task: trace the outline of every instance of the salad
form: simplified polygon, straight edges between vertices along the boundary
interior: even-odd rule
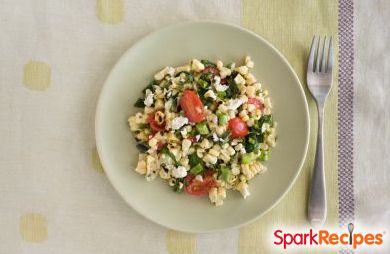
[[[166,67],[154,75],[153,79],[143,91],[142,95],[133,106],[144,109],[129,117],[128,121],[137,143],[137,147],[140,152],[137,166],[135,171],[145,177],[147,181],[152,181],[158,176],[166,181],[173,191],[180,193],[184,192],[190,195],[199,196],[207,195],[212,203],[218,206],[222,205],[225,198],[227,189],[239,191],[245,200],[250,194],[248,187],[249,181],[257,175],[267,170],[263,163],[269,159],[271,148],[275,146],[276,136],[276,124],[273,120],[272,113],[272,105],[268,93],[256,79],[250,70],[254,67],[254,63],[248,55],[242,65],[238,66],[234,63],[225,64],[219,60],[214,63],[208,60],[201,60],[193,59],[188,64],[177,67]]]

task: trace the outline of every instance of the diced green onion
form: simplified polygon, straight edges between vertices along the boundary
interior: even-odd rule
[[[253,153],[245,153],[247,154],[243,154],[241,158],[241,163],[244,164],[248,164],[252,161],[254,156],[253,157]]]
[[[197,82],[200,87],[203,88],[208,88],[209,87],[209,83],[206,81],[202,79],[199,79]]]
[[[228,122],[228,115],[226,114],[221,114],[223,115],[218,115],[218,124],[221,125],[226,125]]]
[[[204,170],[204,168],[200,162],[199,164],[198,164],[190,169],[190,173],[194,175],[198,175],[201,174]]]
[[[231,172],[228,167],[223,167],[225,166],[221,167],[220,172],[220,177],[226,182],[227,182],[231,173]]]
[[[248,138],[248,142],[252,144],[256,144],[257,140],[256,137],[256,135],[249,135]]]
[[[195,167],[196,165],[201,164],[203,167],[203,160],[196,155],[196,153],[192,153],[194,154],[190,154],[189,157],[189,163],[191,167]]]
[[[222,92],[218,92],[217,95],[218,97],[222,99],[226,97],[227,94],[226,91],[220,91]]]
[[[196,125],[195,127],[199,134],[204,135],[205,135],[209,134],[209,130],[205,121],[203,122],[201,122],[197,124]]]
[[[269,151],[262,150],[260,155],[259,158],[260,161],[265,161],[269,160]]]

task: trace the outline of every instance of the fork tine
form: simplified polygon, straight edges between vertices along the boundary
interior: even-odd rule
[[[333,64],[333,51],[332,40],[332,36],[330,36],[329,42],[328,57],[328,61],[327,68],[326,72],[332,72]]]
[[[322,55],[319,53],[321,53],[320,51],[320,47],[321,35],[320,37],[319,35],[317,44],[316,55],[317,59],[316,60],[315,72],[319,72],[320,70],[320,66]]]
[[[327,57],[325,49],[326,47],[327,37],[325,36],[323,41],[322,52],[321,57],[322,55],[322,60],[321,65],[319,71],[325,73],[326,71],[326,67]]]
[[[314,36],[313,38],[311,47],[310,52],[309,58],[307,71],[309,71],[313,72],[314,70],[314,63],[316,47],[316,42],[317,36]]]

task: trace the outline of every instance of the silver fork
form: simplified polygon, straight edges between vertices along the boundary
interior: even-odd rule
[[[308,87],[317,104],[318,114],[318,123],[317,146],[310,193],[308,208],[308,218],[311,225],[317,228],[322,226],[326,219],[327,210],[325,181],[324,164],[323,139],[323,128],[324,104],[331,87],[332,82],[333,62],[333,55],[332,36],[328,40],[325,36],[321,44],[321,37],[314,36],[311,47],[307,71],[307,81]]]

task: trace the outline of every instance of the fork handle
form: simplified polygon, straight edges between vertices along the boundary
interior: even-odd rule
[[[324,223],[326,219],[327,212],[326,193],[325,180],[324,163],[323,140],[323,115],[324,117],[323,103],[317,101],[318,115],[318,125],[317,144],[316,153],[311,186],[308,208],[308,218],[310,223],[313,227],[317,228],[321,227]]]

